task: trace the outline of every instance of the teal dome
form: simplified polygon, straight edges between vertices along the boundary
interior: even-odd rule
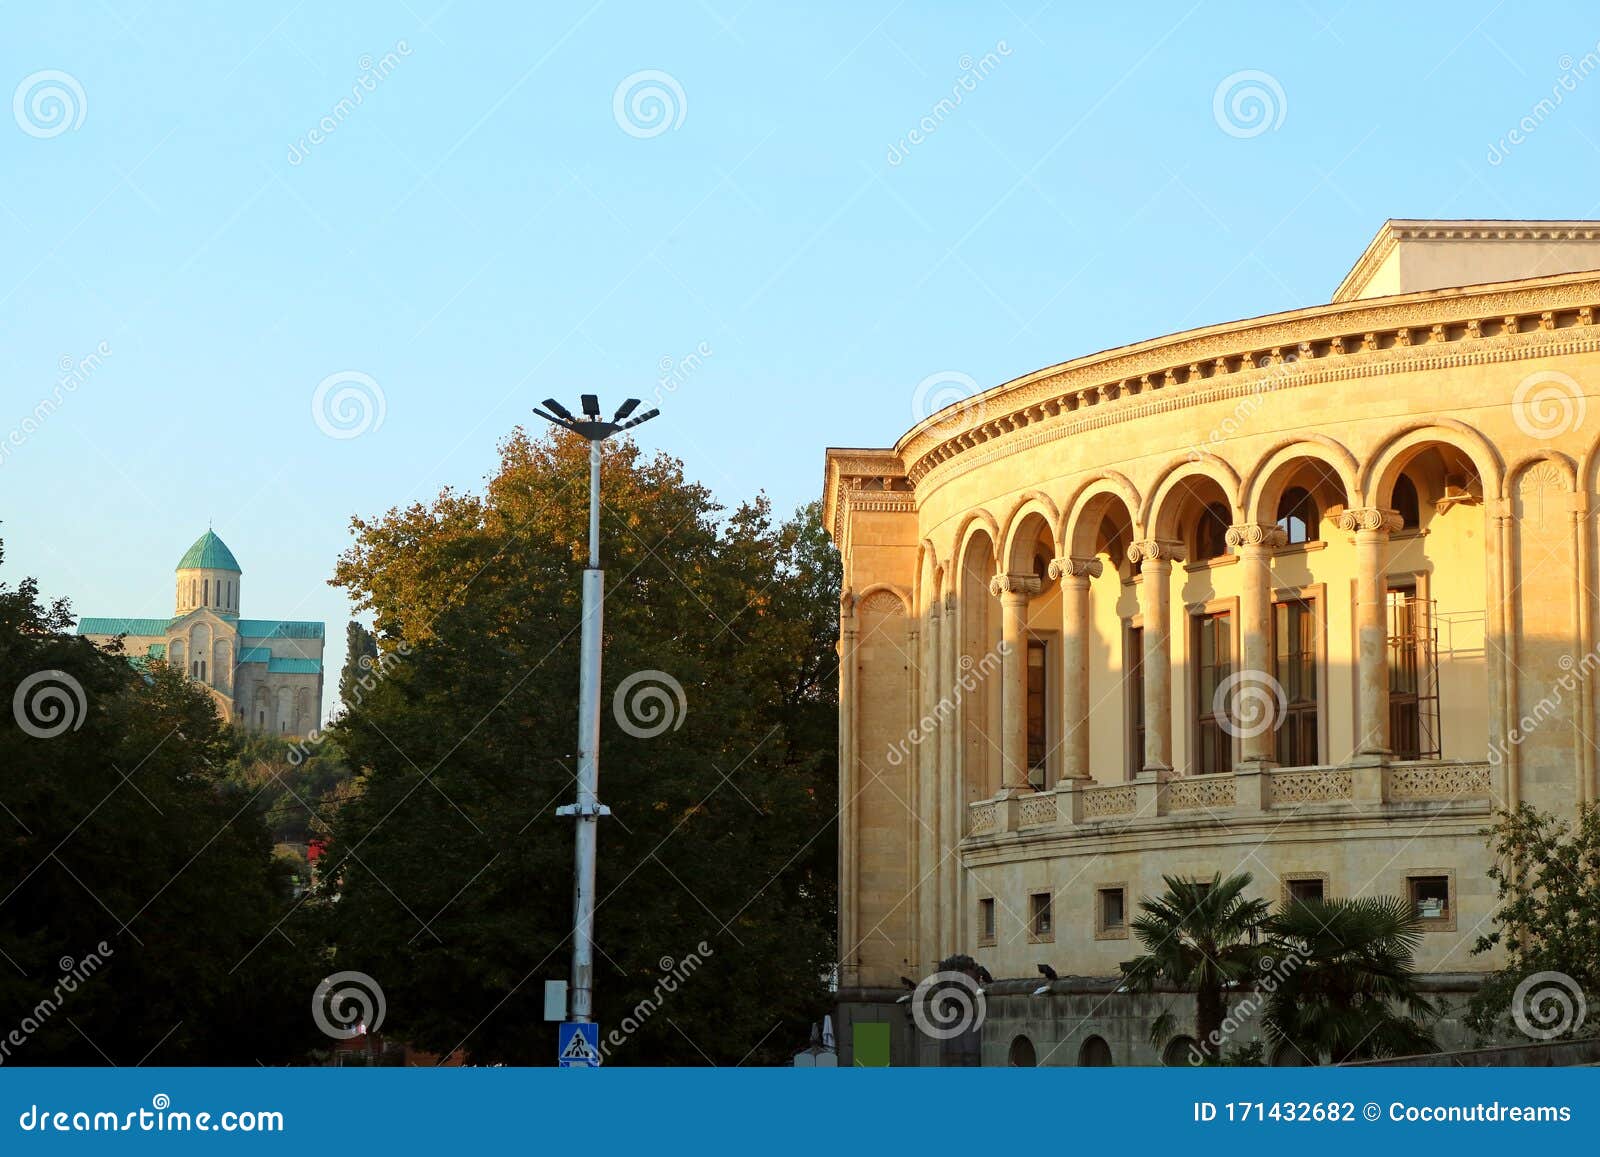
[[[212,569],[242,573],[235,557],[223,541],[209,528],[184,554],[177,565],[176,570],[195,569]]]

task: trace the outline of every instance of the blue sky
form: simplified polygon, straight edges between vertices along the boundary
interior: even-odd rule
[[[325,581],[348,538],[348,518],[483,482],[499,439],[545,397],[653,395],[665,364],[700,363],[667,390],[641,441],[668,449],[730,504],[765,489],[781,512],[817,495],[825,445],[889,445],[916,419],[917,385],[932,375],[966,375],[981,388],[1079,354],[1187,327],[1324,301],[1384,218],[1600,216],[1600,75],[1579,75],[1600,38],[1600,19],[1580,5],[1542,5],[1536,20],[1507,4],[989,5],[893,3],[496,6],[413,0],[392,5],[11,4],[0,8],[0,178],[0,518],[8,582],[30,573],[85,614],[168,614],[173,562],[210,520],[242,561],[246,616],[326,619],[336,674],[349,606]],[[358,436],[312,402],[329,376],[384,408],[348,412]],[[95,367],[42,422],[24,422],[57,389],[61,368],[104,350]],[[669,111],[629,101],[641,88],[665,95]]]

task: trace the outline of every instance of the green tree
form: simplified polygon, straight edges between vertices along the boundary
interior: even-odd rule
[[[1488,875],[1497,882],[1497,905],[1492,928],[1475,942],[1474,953],[1504,950],[1506,966],[1489,976],[1470,1002],[1468,1024],[1483,1037],[1493,1037],[1503,1030],[1518,984],[1541,971],[1565,974],[1576,989],[1594,997],[1600,993],[1600,808],[1585,806],[1573,824],[1524,804],[1513,812],[1502,812],[1483,834],[1489,838],[1497,860]],[[1536,1014],[1538,1009],[1524,1008],[1524,1015]]]
[[[33,579],[0,586],[0,691],[7,706],[0,718],[0,827],[0,859],[0,1003],[26,1038],[20,1046],[7,1041],[6,1064],[255,1064],[298,1057],[320,1040],[306,1008],[321,967],[314,945],[291,943],[278,925],[289,909],[289,887],[250,796],[224,778],[230,743],[207,695],[162,662],[131,664],[116,645],[104,649],[71,634],[72,614],[65,600],[43,605]]]
[[[1257,935],[1270,910],[1265,900],[1245,898],[1243,894],[1253,879],[1243,872],[1224,878],[1218,874],[1208,881],[1165,876],[1166,893],[1140,900],[1141,913],[1131,922],[1134,934],[1145,950],[1144,954],[1121,965],[1127,987],[1134,992],[1152,992],[1165,985],[1194,993],[1197,1046],[1206,1063],[1216,1063],[1222,1043],[1221,1027],[1227,1011],[1228,990],[1254,981],[1262,954]],[[1158,1046],[1174,1029],[1174,1017],[1165,1012],[1152,1024],[1151,1041]]]
[[[1326,1057],[1335,1063],[1432,1051],[1438,1046],[1425,1023],[1438,1012],[1419,990],[1414,965],[1415,951],[1422,937],[1421,925],[1407,902],[1397,897],[1296,901],[1266,922],[1275,961],[1269,978],[1262,978],[1262,987],[1269,987],[1262,1024],[1273,1044],[1286,1043],[1315,1063]]]
[[[346,705],[357,702],[366,692],[361,682],[364,677],[369,675],[379,658],[377,641],[373,634],[359,622],[352,620],[347,625],[347,652],[346,661],[341,673],[339,688],[341,702]]]
[[[795,522],[776,526],[763,499],[726,512],[668,456],[647,457],[627,441],[607,446],[603,469],[606,591],[600,796],[614,814],[601,822],[597,914],[597,1011],[611,1063],[758,1063],[789,1053],[828,1004],[822,978],[834,957],[835,669],[838,564],[811,508]],[[587,555],[587,444],[570,436],[531,439],[519,430],[502,445],[500,466],[482,496],[454,493],[353,524],[355,540],[333,578],[374,621],[381,676],[335,727],[360,774],[359,793],[340,811],[332,853],[339,965],[374,975],[387,992],[393,1034],[440,1053],[462,1045],[476,1062],[550,1063],[555,1034],[542,1018],[542,980],[568,974],[573,824],[553,812],[574,795],[579,577]]]

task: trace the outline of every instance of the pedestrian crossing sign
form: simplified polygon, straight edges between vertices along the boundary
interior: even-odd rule
[[[598,1045],[599,1025],[587,1022],[566,1022],[559,1025],[558,1036],[558,1067],[601,1067],[601,1057]]]

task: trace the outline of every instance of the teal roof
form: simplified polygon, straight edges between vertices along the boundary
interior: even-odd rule
[[[166,655],[166,643],[148,645],[147,654],[149,658],[160,659],[165,659]]]
[[[320,660],[313,659],[284,657],[272,657],[268,663],[268,674],[289,674],[293,673],[316,674],[322,670]]]
[[[325,629],[323,622],[311,621],[239,619],[238,632],[243,637],[251,639],[269,638],[273,637],[319,639],[324,638]]]
[[[78,620],[77,635],[103,635],[164,636],[171,620],[166,618],[92,617],[85,617]]]
[[[268,663],[271,658],[270,650],[264,647],[241,648],[239,659],[239,663]]]
[[[213,569],[242,573],[231,551],[215,533],[208,529],[185,553],[178,563],[176,570],[195,569]]]

